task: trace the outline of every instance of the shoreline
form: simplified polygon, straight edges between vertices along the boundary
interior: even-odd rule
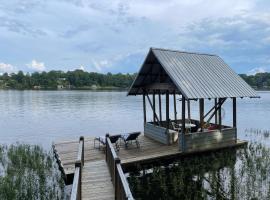
[[[111,91],[128,91],[129,88],[111,87],[105,87],[91,88],[87,88],[81,87],[83,88],[71,88],[55,89],[51,88],[45,89],[22,89],[4,88],[0,88],[0,91],[84,91],[82,90],[89,91],[106,91],[104,90]],[[270,92],[270,89],[256,89],[252,88],[257,92]]]

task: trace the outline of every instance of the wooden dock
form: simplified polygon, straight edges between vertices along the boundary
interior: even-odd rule
[[[78,165],[82,168],[78,176],[78,180],[81,176],[81,194],[82,199],[134,199],[132,198],[127,198],[115,197],[120,191],[115,189],[115,187],[119,188],[118,184],[122,184],[125,190],[129,193],[128,185],[123,174],[123,170],[133,166],[139,163],[141,164],[154,162],[186,155],[230,147],[245,145],[248,142],[239,140],[235,143],[220,145],[214,145],[210,148],[198,149],[195,151],[181,152],[177,143],[170,145],[162,144],[142,135],[139,138],[140,148],[137,148],[135,144],[130,146],[126,150],[122,144],[120,147],[120,151],[117,152],[111,143],[107,144],[108,148],[105,150],[94,148],[94,137],[84,137],[84,143],[80,149],[80,141],[62,141],[54,143],[54,151],[60,167],[67,184],[74,183],[76,175],[76,167],[75,169],[76,162],[78,163],[80,159],[84,161],[84,165]],[[120,178],[115,178],[117,173]],[[121,164],[119,163],[121,159]]]

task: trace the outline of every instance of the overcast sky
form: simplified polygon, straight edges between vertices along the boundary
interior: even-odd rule
[[[79,68],[87,71],[132,73],[137,71],[141,65],[150,47],[158,47],[189,51],[218,54],[235,70],[239,73],[254,73],[258,71],[270,71],[270,1],[242,0],[131,0],[10,0],[0,0],[0,72],[12,72],[20,70],[27,71],[72,70]]]

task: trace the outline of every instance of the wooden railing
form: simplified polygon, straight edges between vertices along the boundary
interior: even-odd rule
[[[55,145],[51,146],[53,147],[53,152],[57,163],[63,179],[64,179],[64,182],[67,183],[67,177],[65,173],[64,168],[58,153],[55,147]]]
[[[114,186],[115,190],[115,199],[118,200],[134,200],[134,199],[130,190],[129,185],[122,169],[121,162],[115,151],[113,146],[109,138],[109,136],[107,133],[106,138],[106,161],[109,168],[110,173],[112,178],[112,182]]]
[[[81,178],[82,168],[84,164],[84,138],[82,137],[80,137],[79,143],[79,147],[77,157],[75,163],[75,170],[73,182],[71,194],[71,200],[81,200]]]

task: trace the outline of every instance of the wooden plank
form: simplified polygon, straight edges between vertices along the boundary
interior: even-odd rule
[[[81,180],[81,171],[80,167],[76,167],[75,172],[74,179],[71,192],[71,198],[69,199],[74,200],[76,200],[81,198],[81,182],[80,184]]]
[[[98,161],[86,162],[85,165],[82,170],[82,198],[83,200],[87,199],[91,200],[98,199],[108,199],[112,200],[115,198],[114,194],[114,190],[107,164],[105,160],[102,160]]]

